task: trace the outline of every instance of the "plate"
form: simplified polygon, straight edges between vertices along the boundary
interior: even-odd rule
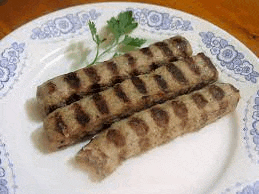
[[[135,3],[101,3],[82,5],[58,11],[39,18],[21,27],[0,41],[0,94],[1,100],[0,127],[0,190],[2,194],[12,193],[40,194],[53,193],[57,194],[80,193],[97,194],[161,193],[189,193],[193,194],[208,193],[259,193],[259,131],[258,127],[259,117],[259,70],[257,57],[239,41],[221,29],[208,22],[183,12],[154,5]],[[91,19],[100,31],[108,19],[126,10],[132,10],[135,20],[139,23],[138,28],[133,31],[132,36],[148,39],[149,42],[160,40],[179,34],[187,38],[191,43],[194,53],[203,52],[210,57],[220,73],[220,81],[231,83],[241,91],[241,99],[235,112],[202,129],[198,132],[180,137],[173,141],[150,151],[138,157],[128,160],[111,175],[100,183],[92,182],[88,177],[87,173],[75,167],[72,160],[84,143],[78,144],[67,149],[53,153],[45,153],[41,146],[42,120],[37,112],[35,100],[36,87],[45,81],[55,76],[72,71],[84,66],[84,56],[93,57],[94,52],[89,52],[94,46],[87,23]],[[112,57],[110,53],[102,60]]]

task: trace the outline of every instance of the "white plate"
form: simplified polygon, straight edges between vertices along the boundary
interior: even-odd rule
[[[191,15],[175,10],[152,5],[135,3],[102,3],[73,7],[49,14],[33,21],[23,26],[0,41],[0,94],[1,100],[0,127],[0,194],[8,194],[19,193],[28,194],[71,194],[86,193],[90,194],[131,193],[175,193],[179,194],[218,193],[259,193],[259,130],[257,124],[259,120],[259,93],[258,89],[259,75],[258,58],[236,39],[217,27],[205,21]],[[36,87],[48,79],[81,67],[74,64],[81,59],[80,54],[84,54],[85,48],[92,44],[90,33],[85,23],[90,19],[96,23],[97,29],[101,29],[110,17],[128,9],[132,10],[139,25],[132,35],[155,41],[179,34],[190,40],[194,53],[203,52],[212,59],[220,72],[220,81],[229,82],[236,86],[241,92],[241,99],[235,112],[206,127],[199,132],[178,138],[170,143],[153,150],[139,157],[128,160],[111,175],[101,183],[94,183],[89,180],[87,173],[76,168],[71,161],[83,144],[79,144],[59,152],[47,154],[38,148],[42,123],[34,111]],[[77,46],[75,50],[70,50],[72,44]]]

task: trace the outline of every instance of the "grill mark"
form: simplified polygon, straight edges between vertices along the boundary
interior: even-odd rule
[[[47,110],[48,108],[47,112],[47,116],[49,114],[58,108],[58,106],[56,105],[51,105],[49,106],[48,106]]]
[[[137,69],[133,69],[129,74],[131,77],[140,75],[141,74]]]
[[[112,84],[115,84],[120,83],[125,79],[121,76],[115,76],[113,77],[112,78]]]
[[[141,99],[142,103],[140,104],[144,105],[143,108],[146,109],[150,107],[152,103],[151,98],[151,96],[149,95],[145,95],[141,97]]]
[[[154,79],[159,87],[161,91],[162,90],[163,92],[167,92],[168,91],[168,87],[167,83],[164,78],[160,75],[155,74],[153,77],[154,77]]]
[[[103,90],[101,85],[97,83],[92,84],[89,88],[89,92],[92,93],[97,93]]]
[[[126,94],[123,90],[121,86],[118,84],[114,86],[114,90],[117,97],[118,97],[125,103],[131,102],[130,101],[130,100]]]
[[[223,91],[220,87],[219,87],[215,85],[210,85],[209,88],[209,92],[213,97],[215,100],[219,101],[223,99],[225,95],[224,89]]]
[[[64,81],[68,83],[71,88],[79,89],[77,88],[79,88],[81,84],[80,80],[75,72],[70,72],[72,73],[69,73],[64,76]]]
[[[146,85],[139,77],[133,76],[131,79],[131,80],[133,84],[137,89],[140,93],[145,94],[147,93]]]
[[[92,96],[92,97],[97,108],[101,114],[109,114],[109,109],[107,105],[106,100],[98,93],[97,93]]]
[[[48,114],[54,111],[59,108],[59,107],[64,105],[68,105],[83,98],[83,97],[75,93],[71,95],[70,95],[63,103],[58,105],[54,105],[48,106],[47,114]]]
[[[191,96],[191,97],[193,101],[194,101],[196,105],[199,109],[203,109],[207,104],[208,102],[204,97],[204,96],[199,93],[196,93]]]
[[[108,129],[112,124],[113,123],[105,122],[107,123],[102,123],[101,128],[100,126],[100,131],[98,132],[97,130],[96,134],[105,129]]]
[[[217,114],[220,115],[221,115],[226,112],[228,105],[228,101],[222,101],[224,102],[220,102],[219,105],[219,109]]]
[[[107,68],[111,73],[116,75],[119,74],[118,70],[117,65],[114,61],[110,61],[106,63],[106,66]]]
[[[150,67],[150,71],[153,71],[161,66],[161,64],[155,63],[154,62],[148,67]]]
[[[172,63],[170,63],[166,65],[167,70],[170,72],[173,78],[182,84],[187,84],[188,82],[188,81],[185,77],[181,70]]]
[[[214,74],[214,75],[213,78],[214,76],[213,80],[216,80],[218,77],[218,72],[216,68],[208,57],[204,55],[206,54],[203,53],[198,53],[197,56],[201,57],[205,62],[207,65],[211,70]]]
[[[96,69],[93,67],[88,67],[83,69],[85,74],[88,76],[91,82],[95,83],[99,82],[101,78],[98,74]]]
[[[141,151],[143,152],[147,150],[151,147],[150,140],[147,138],[141,138],[138,143]]]
[[[183,120],[184,118],[185,120],[188,116],[188,110],[185,104],[181,101],[172,101],[171,104],[173,108],[173,110],[176,116]]]
[[[155,122],[157,126],[162,127],[167,127],[167,126],[169,122],[169,117],[168,113],[160,108],[156,107],[150,109],[151,113],[151,116],[152,118]]]
[[[196,64],[195,63],[192,57],[187,57],[183,60],[185,60],[187,64],[189,69],[197,75],[200,75],[201,73],[199,66]]]
[[[174,62],[178,61],[178,58],[174,56],[170,58],[169,61],[170,62]]]
[[[136,64],[136,60],[133,56],[128,53],[124,54],[124,55],[128,60],[128,65],[130,65],[132,69],[135,69]]]
[[[94,150],[84,149],[82,149],[83,153],[83,157],[84,161],[86,161],[89,165],[96,166],[105,166],[103,165],[107,164],[107,158],[108,158],[106,154],[102,151],[100,149],[96,149],[95,152],[97,153],[94,153]],[[89,158],[94,158],[94,160],[93,160]]]
[[[131,128],[132,129],[134,130],[138,137],[142,137],[146,135],[148,133],[149,129],[148,125],[145,122],[145,121],[139,118],[135,117],[131,118],[128,122],[128,123]]]
[[[164,55],[168,57],[172,57],[173,55],[173,53],[170,48],[169,48],[167,43],[163,42],[158,42],[154,44],[154,45],[160,49],[164,54]]]
[[[56,85],[52,82],[48,82],[47,85],[48,90],[48,94],[51,94],[56,91]]]
[[[71,95],[67,98],[65,103],[67,104],[65,105],[68,105],[83,98],[83,97],[75,93]]]
[[[150,48],[148,47],[146,47],[139,50],[145,55],[152,58],[153,57],[153,53],[152,53]]]
[[[67,129],[67,125],[65,124],[61,115],[57,112],[55,115],[56,125],[56,131],[58,131],[60,133],[64,135],[66,134],[64,134],[66,129]]]
[[[88,114],[86,113],[85,112],[79,104],[75,103],[76,104],[73,104],[74,111],[76,120],[78,121],[78,123],[84,127],[85,127],[85,126],[90,120],[90,118]]]
[[[187,48],[187,44],[186,40],[185,40],[180,37],[174,37],[169,39],[171,40],[169,41],[176,43],[176,48],[182,52],[181,54],[182,54],[184,58],[186,55]]]
[[[107,140],[112,143],[117,147],[121,147],[125,146],[126,142],[126,141],[125,137],[121,134],[119,130],[111,129],[109,129],[106,136]]]

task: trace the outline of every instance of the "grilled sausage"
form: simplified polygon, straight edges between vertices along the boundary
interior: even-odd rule
[[[163,40],[165,41],[155,43],[150,46],[136,51],[132,51],[122,56],[119,56],[112,59],[90,67],[86,67],[76,71],[56,77],[44,83],[37,88],[37,100],[46,114],[48,114],[58,108],[65,106],[74,102],[89,94],[101,91],[108,87],[112,86],[134,75],[134,76],[147,73],[159,67],[163,62],[174,61],[181,57],[191,56],[192,52],[190,44],[185,38],[178,36]]]
[[[238,90],[229,84],[213,84],[187,95],[180,96],[173,100],[168,101],[163,104],[159,104],[140,112],[136,113],[129,117],[113,124],[106,130],[95,137],[89,144],[82,148],[76,156],[76,158],[80,165],[86,167],[92,177],[98,180],[103,179],[114,171],[121,163],[127,159],[145,152],[155,147],[168,142],[179,136],[190,132],[194,132],[211,123],[234,110],[240,98]]]
[[[103,91],[84,98],[65,107],[60,108],[48,115],[44,122],[44,127],[49,137],[51,150],[54,150],[77,142],[86,136],[90,136],[95,134],[108,125],[115,121],[132,114],[134,112],[142,110],[155,104],[164,102],[164,101],[200,88],[217,80],[218,76],[218,72],[209,59],[202,53],[201,53],[196,56],[165,64],[157,69],[153,73],[133,77],[124,81],[123,82]]]

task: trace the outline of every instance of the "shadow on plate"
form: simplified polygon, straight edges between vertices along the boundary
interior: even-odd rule
[[[31,139],[35,147],[41,152],[45,154],[47,154],[51,153],[51,151],[49,145],[49,141],[46,133],[43,128],[44,127],[41,127],[37,129],[31,133]]]
[[[36,98],[32,98],[28,100],[27,100],[25,104],[25,110],[29,119],[31,120],[29,121],[38,122],[42,122],[44,118],[44,113],[37,102]]]

